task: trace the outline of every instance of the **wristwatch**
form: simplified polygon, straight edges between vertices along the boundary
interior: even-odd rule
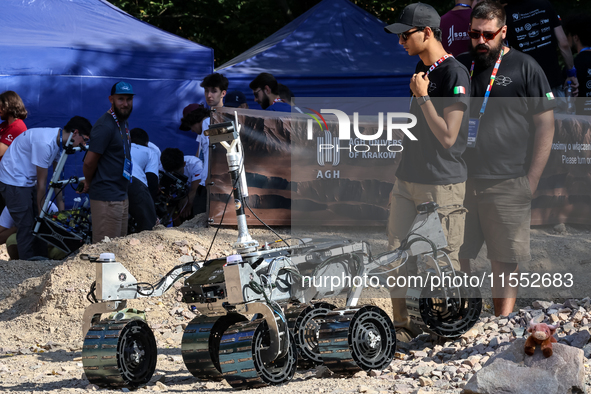
[[[430,100],[430,98],[427,94],[426,96],[422,96],[417,98],[417,101],[421,107],[425,103]]]

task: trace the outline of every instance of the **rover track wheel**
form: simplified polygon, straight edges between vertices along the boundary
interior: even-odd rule
[[[213,380],[218,381],[223,379],[219,363],[219,347],[221,338],[224,332],[232,325],[238,322],[247,320],[244,316],[237,314],[230,314],[222,316],[200,316],[193,319],[186,328],[182,338],[181,351],[184,363],[189,371],[196,377],[203,380]]]
[[[428,287],[424,287],[421,292],[418,302],[419,310],[422,320],[427,328],[432,332],[442,337],[453,339],[458,337],[467,332],[478,321],[482,308],[482,302],[481,293],[477,287],[449,287],[444,291],[443,287],[437,287],[432,290]],[[456,276],[463,276],[463,273],[457,271]]]
[[[251,322],[241,322],[233,325],[225,332],[221,340],[219,360],[223,376],[232,387],[238,389],[247,389],[285,383],[292,379],[296,371],[297,357],[297,348],[290,332],[287,355],[272,361],[265,361],[263,355],[264,350],[269,346],[269,331],[267,323],[262,319],[258,319]]]
[[[323,362],[318,345],[318,338],[320,326],[319,319],[323,318],[330,312],[337,308],[334,305],[320,302],[312,305],[298,308],[287,313],[286,317],[288,321],[288,325],[294,337],[298,352],[298,369],[309,369],[321,364]]]
[[[92,326],[85,337],[82,354],[83,369],[89,382],[103,387],[107,386],[118,387],[139,387],[149,382],[156,368],[157,352],[156,342],[152,331],[143,319],[126,319],[124,320],[104,320]]]
[[[341,373],[353,373],[359,371],[382,370],[389,366],[394,357],[396,346],[395,330],[392,322],[385,312],[376,306],[365,306],[358,309],[342,310],[336,310],[327,314],[321,325],[319,333],[319,349],[324,363],[331,371]]]

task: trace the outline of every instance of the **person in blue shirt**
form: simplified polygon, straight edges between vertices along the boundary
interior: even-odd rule
[[[249,85],[253,92],[255,100],[261,107],[263,110],[285,112],[291,112],[291,105],[283,101],[280,97],[278,83],[274,76],[268,73],[260,73]]]

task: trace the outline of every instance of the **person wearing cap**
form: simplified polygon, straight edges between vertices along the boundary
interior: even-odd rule
[[[396,173],[396,180],[390,196],[390,209],[388,223],[389,249],[398,248],[406,237],[417,213],[417,205],[431,200],[439,205],[439,213],[448,245],[445,249],[455,269],[459,269],[458,250],[463,240],[464,218],[463,200],[467,175],[466,165],[462,158],[466,145],[468,130],[468,118],[465,112],[469,103],[469,75],[467,69],[444,50],[441,42],[440,17],[430,5],[416,2],[403,9],[398,23],[387,26],[384,30],[398,35],[400,43],[411,56],[418,55],[420,59],[410,83],[412,94],[410,112],[416,116],[417,124],[411,130],[417,140],[412,142],[407,135],[403,141],[402,159]],[[406,308],[406,287],[390,289],[393,307],[394,322],[399,340],[407,341],[422,332],[411,321]],[[409,262],[397,270],[394,274],[406,276],[416,268],[416,260]]]
[[[291,106],[283,101],[279,95],[278,83],[274,76],[268,73],[260,73],[249,85],[253,92],[255,100],[261,107],[263,110],[285,112],[291,112]]]
[[[224,105],[223,99],[226,95],[227,90],[229,82],[227,78],[222,74],[217,73],[213,73],[206,76],[201,83],[200,86],[204,88],[204,93],[207,104],[210,108],[217,107],[223,107]]]
[[[17,229],[18,252],[21,259],[25,260],[38,256],[47,256],[47,250],[46,243],[32,234],[36,218],[43,207],[46,192],[49,167],[57,161],[64,146],[70,137],[74,147],[86,144],[92,125],[87,119],[79,116],[73,116],[63,128],[36,128],[28,129],[12,142],[0,162],[0,190],[6,202],[7,207]],[[60,209],[64,210],[63,196],[58,192],[57,199],[57,204]]]
[[[197,134],[198,150],[195,156],[202,162],[202,167],[199,184],[199,188],[197,189],[195,199],[191,200],[193,204],[193,214],[199,214],[207,211],[207,198],[206,181],[208,176],[209,162],[209,137],[203,134],[203,130],[209,128],[210,116],[211,111],[200,104],[190,104],[183,109],[183,117],[181,120],[180,130],[187,131],[191,131]]]
[[[101,116],[93,126],[91,134],[91,143],[84,161],[83,168],[85,179],[82,193],[89,193],[92,217],[93,243],[101,242],[105,237],[113,238],[127,235],[128,219],[128,188],[132,178],[131,139],[128,124],[128,119],[132,111],[134,92],[132,87],[128,82],[120,81],[112,86],[109,98],[111,105],[110,109]]]
[[[462,270],[470,274],[470,260],[477,257],[484,242],[487,247],[487,257],[491,262],[491,269],[494,280],[491,287],[495,316],[506,316],[513,312],[519,285],[507,285],[512,277],[519,277],[519,264],[531,260],[530,243],[531,202],[551,151],[554,133],[554,109],[556,104],[551,87],[541,67],[534,58],[504,44],[508,30],[506,9],[496,1],[484,0],[474,8],[471,15],[471,53],[460,56],[458,60],[471,69],[471,97],[476,98],[490,97],[471,108],[471,123],[480,125],[470,130],[470,144],[463,155],[468,167],[465,205],[468,210],[464,240],[460,253]]]
[[[243,93],[239,91],[233,91],[228,93],[225,97],[225,106],[227,107],[247,109],[249,108],[244,93]]]

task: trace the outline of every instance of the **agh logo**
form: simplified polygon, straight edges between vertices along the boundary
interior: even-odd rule
[[[318,165],[323,167],[328,163],[332,163],[333,168],[341,162],[341,150],[347,150],[349,158],[390,159],[395,158],[397,152],[402,152],[401,140],[393,140],[393,130],[401,130],[412,142],[418,139],[408,130],[416,125],[417,119],[415,115],[408,113],[387,112],[384,121],[384,112],[378,112],[378,124],[377,131],[373,134],[362,134],[360,130],[358,113],[354,111],[352,125],[348,114],[342,111],[334,109],[323,109],[319,112],[306,108],[313,113],[307,113],[312,119],[307,120],[307,139],[312,140],[314,132],[314,123],[318,124],[323,135],[316,138],[316,156]],[[338,121],[338,137],[329,131],[326,121],[322,114],[334,114]],[[326,171],[318,170],[317,178],[340,178],[340,171]],[[384,130],[384,123],[386,123],[386,139],[380,139]],[[347,145],[341,145],[343,140],[349,141]],[[403,119],[402,123],[394,123],[395,120]],[[353,128],[354,138],[350,135]],[[410,119],[410,123],[405,121]]]
[[[340,150],[335,148],[339,145],[338,143],[338,138],[332,136],[331,132],[325,129],[324,133],[324,137],[317,137],[317,161],[318,165],[325,167],[325,163],[332,163],[332,166],[337,166],[340,161]],[[323,146],[331,146],[327,149],[322,149]]]
[[[520,18],[520,14],[518,13],[514,13],[512,14],[513,20],[514,21],[518,21]]]
[[[527,23],[525,26],[525,30],[527,31],[531,30],[532,27],[531,24]]]
[[[539,35],[539,31],[537,30],[533,30],[528,33],[528,36],[531,38],[535,37]]]
[[[588,68],[587,73],[588,71],[588,76],[591,76],[591,68]]]

